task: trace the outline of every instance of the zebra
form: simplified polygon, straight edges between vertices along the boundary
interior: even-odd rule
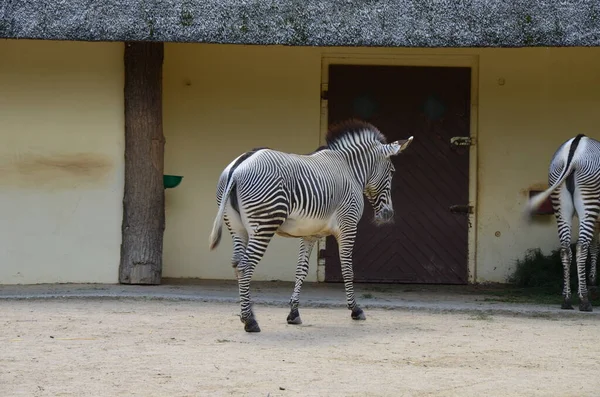
[[[579,219],[579,237],[576,247],[576,259],[578,283],[579,310],[589,312],[593,311],[588,295],[588,288],[586,284],[586,263],[589,251],[590,261],[589,285],[591,289],[595,288],[597,275],[596,270],[596,265],[598,254],[598,224],[600,209],[600,142],[583,134],[579,134],[561,144],[554,154],[550,163],[548,179],[549,188],[529,200],[525,210],[526,219],[530,221],[533,212],[550,196],[557,222],[564,281],[562,309],[572,310],[570,280],[570,268],[572,259],[571,242],[571,223],[575,211]]]
[[[288,324],[302,324],[298,308],[300,290],[308,272],[310,256],[316,241],[332,234],[337,240],[348,309],[353,320],[365,320],[366,316],[356,301],[353,290],[352,254],[358,223],[364,208],[363,193],[374,208],[376,224],[392,223],[394,214],[391,196],[392,177],[395,170],[390,158],[405,150],[412,141],[413,137],[388,144],[384,135],[372,124],[360,120],[350,119],[332,126],[326,134],[326,145],[307,155],[287,153],[266,148],[254,149],[239,156],[222,171],[217,188],[218,210],[209,239],[209,249],[213,250],[220,243],[223,219],[233,239],[232,263],[238,282],[241,312],[240,317],[246,332],[261,332],[250,303],[249,286],[254,270],[266,251],[268,244],[275,234],[284,237],[301,239],[293,293],[290,299],[290,312],[287,318]]]

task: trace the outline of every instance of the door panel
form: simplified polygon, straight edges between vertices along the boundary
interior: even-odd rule
[[[354,278],[356,282],[383,282],[465,284],[468,277],[468,214],[450,211],[451,206],[465,206],[469,204],[469,147],[451,145],[451,138],[457,136],[469,136],[470,104],[470,68],[377,66],[331,65],[329,73],[328,102],[329,124],[355,117],[373,123],[387,138],[388,142],[414,135],[415,139],[405,152],[393,158],[396,171],[392,186],[395,224],[378,227],[372,224],[373,210],[365,198],[365,210],[360,223],[353,257],[354,265]],[[324,254],[326,262],[325,280],[331,282],[342,281],[337,243],[333,237],[328,237]]]

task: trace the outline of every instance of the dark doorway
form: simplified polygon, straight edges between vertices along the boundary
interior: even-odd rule
[[[365,211],[360,222],[353,258],[355,282],[466,284],[468,279],[468,236],[469,220],[467,215],[469,200],[469,147],[450,144],[453,137],[468,137],[470,133],[470,93],[471,69],[461,67],[423,67],[331,65],[329,69],[328,102],[328,124],[354,117],[373,123],[387,137],[388,142],[414,135],[414,141],[406,152],[393,158],[396,169],[393,184],[393,202],[396,214],[394,224],[381,227],[372,225],[373,210],[365,199]],[[329,282],[342,281],[337,243],[333,237],[327,237],[325,253],[325,280]]]

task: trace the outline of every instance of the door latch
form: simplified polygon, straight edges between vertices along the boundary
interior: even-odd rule
[[[459,136],[455,137],[451,137],[450,142],[452,145],[459,146],[469,146],[473,144],[473,139],[469,136]]]
[[[469,205],[453,205],[449,207],[450,212],[453,213],[460,213],[473,214],[473,206]]]

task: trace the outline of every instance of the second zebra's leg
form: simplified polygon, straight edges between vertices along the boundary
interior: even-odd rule
[[[594,234],[590,247],[590,271],[588,281],[588,288],[591,292],[595,293],[597,290],[597,263],[599,248],[599,243],[600,243],[598,234],[600,231],[600,224],[596,223]]]
[[[351,310],[351,318],[355,320],[365,320],[366,318],[363,310],[357,304],[353,288],[353,280],[354,276],[353,271],[352,257],[354,244],[356,233],[355,227],[352,231],[345,231],[341,233],[337,237],[341,267],[341,271],[343,278],[345,289],[348,310]]]
[[[571,195],[565,187],[560,192],[552,196],[553,207],[555,211],[558,231],[558,235],[560,242],[560,254],[563,267],[563,301],[560,309],[573,310],[572,301],[572,295],[570,285],[570,270],[572,261],[571,238],[571,224],[574,213],[574,208]]]
[[[579,307],[580,311],[590,312],[593,311],[592,306],[589,300],[586,276],[586,266],[589,250],[593,235],[595,232],[594,228],[596,220],[596,216],[586,215],[580,222],[579,240],[576,246],[576,257],[578,281],[578,293],[580,302]]]
[[[562,309],[573,310],[572,301],[572,295],[570,285],[570,271],[572,260],[572,251],[570,243],[571,243],[570,235],[567,237],[561,237],[560,241],[561,245],[560,252],[561,262],[563,266],[563,301],[561,307]],[[558,223],[560,228],[560,220]],[[570,226],[569,228],[569,234],[570,232]]]
[[[240,300],[241,314],[240,318],[244,326],[245,332],[260,332],[260,328],[256,320],[252,310],[249,289],[252,276],[256,266],[262,258],[277,227],[273,229],[264,230],[249,237],[248,244],[240,262],[237,267],[238,284]]]
[[[302,324],[302,321],[300,317],[298,308],[299,302],[299,296],[302,285],[307,275],[309,268],[309,259],[317,238],[305,237],[301,239],[298,260],[296,269],[295,282],[293,293],[290,299],[290,312],[287,318],[287,324]]]

